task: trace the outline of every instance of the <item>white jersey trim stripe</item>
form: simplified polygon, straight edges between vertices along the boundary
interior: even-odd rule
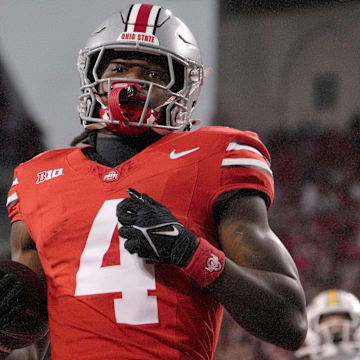
[[[8,206],[12,203],[18,200],[18,197],[16,192],[14,193],[7,198],[7,201],[6,206]]]
[[[248,145],[240,144],[236,142],[230,142],[226,150],[226,151],[239,150],[245,150],[253,152],[263,157],[265,156],[259,151],[255,148]]]
[[[17,177],[13,180],[12,185],[13,186],[18,185],[18,178]]]
[[[262,161],[254,159],[248,158],[226,158],[228,159],[223,159],[222,163],[222,167],[234,167],[238,166],[247,167],[258,167],[268,172],[272,175],[273,174],[270,168],[267,164]]]

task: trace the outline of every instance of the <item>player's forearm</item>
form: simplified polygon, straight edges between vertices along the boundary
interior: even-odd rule
[[[0,360],[6,359],[7,360],[43,360],[45,356],[48,349],[50,343],[48,334],[36,343],[30,346],[20,349],[14,351],[9,354],[0,354]]]
[[[304,303],[301,291],[301,287],[296,279],[280,274],[271,272],[256,270],[239,266],[229,259],[226,259],[225,268],[221,275],[212,283],[207,287],[213,295],[227,310],[238,323],[245,329],[256,336],[264,340],[284,348],[291,350],[297,349],[302,344],[306,331],[306,319],[304,309]]]
[[[42,357],[40,358],[36,356],[36,355],[32,349],[31,350],[32,347],[33,346],[22,349],[20,349],[16,350],[9,354],[4,357],[0,357],[0,359],[13,360],[41,360],[44,358]]]
[[[40,358],[36,356],[36,354],[31,349],[31,347],[27,347],[27,348],[15,350],[9,354],[7,353],[1,353],[0,356],[0,360],[41,360],[44,358],[42,357]]]

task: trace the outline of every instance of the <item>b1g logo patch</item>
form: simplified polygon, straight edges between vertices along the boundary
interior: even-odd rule
[[[37,179],[36,184],[42,183],[43,182],[60,176],[63,175],[63,168],[58,168],[60,169],[55,169],[44,171],[41,172],[37,174]]]

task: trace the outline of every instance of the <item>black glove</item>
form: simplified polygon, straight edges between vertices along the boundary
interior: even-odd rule
[[[180,267],[185,267],[190,261],[196,250],[199,243],[199,239],[185,228],[166,207],[151,198],[145,194],[141,194],[133,189],[129,188],[128,191],[130,197],[122,201],[117,205],[116,214],[120,223],[123,225],[119,230],[119,236],[126,239],[124,246],[131,254],[137,253],[140,257],[176,265]]]
[[[24,291],[24,286],[21,282],[16,279],[14,275],[10,274],[0,271],[0,330],[8,328],[17,317],[16,314],[21,314],[25,311],[25,307],[22,301],[19,300],[20,293]]]

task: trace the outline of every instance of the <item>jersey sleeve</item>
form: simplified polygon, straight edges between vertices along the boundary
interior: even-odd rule
[[[271,160],[270,155],[266,147],[260,140],[257,134],[252,132],[241,132],[232,138],[228,139],[224,147],[225,151],[221,155],[220,183],[220,187],[213,201],[222,193],[226,191],[240,189],[250,189],[259,191],[266,195],[268,199],[268,208],[271,204],[274,197],[274,184],[273,173],[271,169]]]
[[[18,192],[19,183],[17,175],[17,171],[15,169],[13,181],[8,193],[7,202],[6,204],[10,221],[11,224],[15,222],[15,221],[22,220],[22,217],[20,209],[20,203],[19,199]]]

